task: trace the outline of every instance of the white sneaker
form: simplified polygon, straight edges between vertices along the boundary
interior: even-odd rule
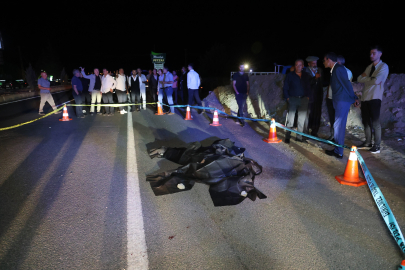
[[[125,113],[123,114],[128,113],[124,108],[123,113]]]
[[[126,113],[122,110],[121,109],[120,114],[124,114]]]

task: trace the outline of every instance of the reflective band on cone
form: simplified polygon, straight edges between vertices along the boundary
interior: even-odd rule
[[[218,113],[216,109],[214,112],[213,121],[213,123],[209,125],[214,126],[222,126],[222,124],[219,124],[219,122]]]
[[[158,102],[158,109],[157,113],[154,114],[156,115],[164,115],[160,102]]]
[[[71,121],[72,119],[73,118],[69,118],[66,104],[65,105],[63,109],[63,115],[62,119],[59,119],[59,121]]]
[[[335,178],[340,184],[345,185],[355,186],[356,187],[361,186],[367,184],[367,183],[364,179],[359,177],[358,170],[358,161],[357,156],[355,152],[358,149],[354,146],[352,146],[352,147],[347,165],[345,170],[344,175],[335,176]]]
[[[193,120],[191,117],[190,107],[188,105],[187,107],[186,118],[183,120]]]
[[[275,118],[271,119],[270,129],[269,131],[269,135],[267,139],[264,139],[262,140],[268,143],[279,143],[283,140],[277,138],[276,127],[275,122]]]

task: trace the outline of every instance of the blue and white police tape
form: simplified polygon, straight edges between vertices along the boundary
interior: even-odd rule
[[[379,210],[386,224],[395,240],[403,253],[405,253],[405,240],[403,235],[399,227],[395,217],[392,212],[386,200],[367,167],[360,153],[356,149],[356,154],[364,175],[368,184],[370,191]]]

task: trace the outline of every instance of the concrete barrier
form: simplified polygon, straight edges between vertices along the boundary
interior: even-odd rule
[[[40,94],[39,90],[37,87],[33,92],[32,89],[21,89],[17,91],[19,92],[14,92],[4,93],[0,95],[0,104],[19,100],[37,96],[41,95]],[[51,93],[55,92],[64,91],[69,91],[72,89],[71,85],[60,85],[56,86],[51,86]],[[32,90],[31,91],[31,92],[28,91]]]

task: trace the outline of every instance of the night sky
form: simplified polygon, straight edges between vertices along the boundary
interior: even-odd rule
[[[35,68],[39,69],[41,55],[46,48],[52,48],[61,67],[65,67],[70,77],[72,69],[81,66],[86,67],[86,71],[91,71],[93,67],[106,68],[113,70],[123,67],[127,73],[136,68],[149,69],[153,67],[150,58],[150,51],[167,53],[167,64],[170,69],[180,69],[185,62],[194,62],[197,70],[208,76],[221,76],[237,69],[236,64],[243,62],[249,63],[255,71],[274,71],[273,63],[288,65],[293,63],[296,58],[305,58],[309,55],[316,55],[321,58],[328,50],[345,56],[347,67],[352,69],[356,79],[369,63],[369,47],[373,44],[380,44],[384,50],[382,58],[390,67],[390,73],[405,73],[405,68],[400,62],[402,49],[403,29],[399,7],[381,5],[377,6],[366,2],[354,1],[347,3],[306,1],[295,5],[293,1],[268,1],[263,6],[256,2],[198,2],[159,2],[135,1],[130,4],[126,2],[110,2],[96,1],[91,4],[64,1],[41,6],[40,2],[30,6],[16,6],[13,13],[2,14],[0,26],[4,44],[5,72],[21,67],[18,46],[20,47],[24,68],[31,62]],[[322,60],[317,65],[322,66]]]

